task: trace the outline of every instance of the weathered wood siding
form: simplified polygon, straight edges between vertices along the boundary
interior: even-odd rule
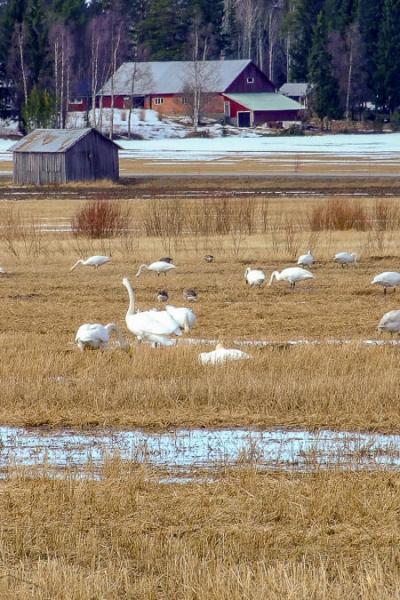
[[[100,179],[106,179],[117,180],[119,176],[118,147],[95,131],[91,131],[88,135],[79,140],[70,148],[62,152],[24,152],[18,151],[14,152],[14,181],[18,184],[31,184],[35,185],[52,184],[62,184],[71,181],[80,181]]]
[[[31,153],[15,152],[13,165],[15,183],[25,185],[61,184],[66,182],[66,166],[64,153]]]
[[[118,149],[106,139],[93,131],[81,140],[66,152],[66,171],[67,181],[106,179],[117,180],[119,175],[118,153]]]

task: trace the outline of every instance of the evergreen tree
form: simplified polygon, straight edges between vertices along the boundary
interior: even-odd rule
[[[377,56],[377,67],[375,77],[376,87],[375,85],[378,106],[389,109],[391,113],[400,107],[400,0],[385,0],[383,16],[379,32]]]
[[[370,93],[369,98],[375,101],[376,94],[375,90],[376,82],[376,77],[378,46],[379,29],[382,18],[383,10],[383,2],[379,2],[372,0],[359,0],[358,18],[364,57],[364,65],[366,80]]]
[[[291,58],[291,81],[306,82],[308,73],[308,61],[312,43],[313,31],[318,15],[323,8],[324,4],[324,0],[298,0],[293,14],[291,19],[293,31],[292,30],[293,40],[292,47],[290,52]]]
[[[47,90],[42,91],[36,86],[34,86],[31,91],[27,103],[22,109],[22,116],[26,130],[31,131],[37,128],[50,128],[54,126],[56,117],[55,103],[54,99]]]
[[[27,45],[26,58],[30,73],[30,78],[33,85],[44,79],[49,73],[49,62],[48,33],[48,24],[43,0],[28,0],[28,2],[24,18],[24,22],[27,30]]]
[[[187,3],[181,0],[153,0],[146,18],[142,24],[139,39],[139,43],[146,44],[150,56],[152,60],[182,60],[185,56],[185,44],[187,40],[190,19]]]
[[[333,69],[331,56],[327,50],[328,42],[327,28],[324,13],[321,11],[318,16],[316,24],[314,28],[312,40],[312,45],[309,57],[309,66],[308,79],[313,87],[311,97],[311,104],[314,111],[321,119],[325,117],[332,118],[339,118],[341,115],[338,92],[338,86],[337,82],[332,74]]]

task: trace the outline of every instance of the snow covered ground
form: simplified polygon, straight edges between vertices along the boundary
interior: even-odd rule
[[[150,160],[185,161],[211,161],[219,158],[230,157],[256,158],[272,154],[278,155],[282,154],[295,157],[299,155],[335,157],[349,158],[400,159],[400,133],[390,133],[386,134],[368,134],[360,135],[350,134],[315,136],[281,137],[260,136],[246,137],[195,138],[136,140],[118,140],[121,149],[120,158],[138,158]],[[11,160],[12,156],[7,150],[14,142],[8,139],[0,139],[0,160]]]

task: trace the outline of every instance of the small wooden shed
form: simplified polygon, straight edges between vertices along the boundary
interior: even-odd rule
[[[14,182],[18,184],[32,184],[36,185],[57,184],[62,184],[73,181],[104,179],[118,180],[119,174],[118,151],[119,146],[94,129],[86,128],[84,129],[37,129],[12,146],[14,171]]]

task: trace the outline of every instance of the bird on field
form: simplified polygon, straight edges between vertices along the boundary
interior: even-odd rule
[[[257,268],[255,269],[248,267],[245,271],[245,281],[247,285],[254,286],[261,286],[264,284],[265,280],[265,274],[263,270]]]
[[[398,285],[400,285],[400,272],[382,272],[373,278],[371,284],[381,285],[384,290],[384,296],[387,292],[387,288],[394,288],[394,292]]]
[[[2,267],[0,267],[0,276],[5,275],[7,275],[7,271]]]
[[[194,302],[198,300],[198,296],[197,292],[193,289],[192,288],[188,288],[183,290],[183,298],[189,302]]]
[[[70,270],[72,271],[79,265],[87,266],[91,266],[97,269],[99,267],[111,261],[111,257],[107,256],[94,255],[86,259],[81,259],[76,262],[71,268]]]
[[[185,333],[189,332],[194,326],[196,322],[196,316],[193,310],[189,308],[183,307],[175,307],[170,305],[166,305],[165,309],[173,318],[177,322],[181,328]]]
[[[129,297],[129,305],[125,319],[128,330],[140,340],[148,341],[155,345],[170,346],[174,345],[174,341],[168,337],[172,335],[181,336],[183,329],[170,313],[165,310],[161,311],[154,310],[139,312],[135,312],[135,302],[136,300],[135,293],[128,278],[123,278],[122,283],[127,289]]]
[[[115,332],[117,336],[119,347],[126,351],[129,349],[129,343],[124,338],[118,326],[112,322],[104,326],[98,323],[85,323],[79,327],[75,337],[75,341],[82,353],[86,349],[104,349],[108,344],[112,333]]]
[[[138,272],[136,273],[136,277],[139,277],[143,269],[155,272],[159,275],[162,273],[166,274],[169,270],[176,269],[176,266],[169,262],[164,261],[157,261],[147,265],[144,264],[140,266]]]
[[[222,343],[218,343],[214,351],[208,352],[204,352],[199,354],[199,360],[202,365],[210,364],[214,365],[218,364],[222,364],[229,361],[233,361],[250,359],[252,357],[250,355],[240,350],[236,349],[225,349]]]
[[[160,290],[156,292],[156,299],[160,302],[167,302],[169,298],[169,295],[167,290]]]
[[[315,259],[310,249],[306,254],[300,256],[297,261],[297,264],[301,266],[306,266],[310,267],[315,263]]]
[[[208,263],[210,263],[214,261],[214,256],[209,254],[208,254],[204,256],[204,261]]]
[[[163,257],[159,259],[158,262],[166,262],[171,264],[172,262],[173,264],[173,258],[169,257]]]
[[[393,310],[384,314],[377,327],[377,328],[380,333],[384,332],[388,332],[392,334],[396,333],[400,335],[400,310]]]
[[[349,264],[354,264],[354,267],[357,263],[358,258],[356,253],[341,252],[336,254],[333,260],[341,265],[343,269],[345,266],[349,266]]]
[[[295,287],[296,283],[309,279],[314,279],[315,277],[311,272],[307,270],[300,267],[290,267],[283,270],[279,273],[278,271],[274,271],[271,276],[268,286],[270,287],[274,280],[281,281],[287,281],[292,289]]]

